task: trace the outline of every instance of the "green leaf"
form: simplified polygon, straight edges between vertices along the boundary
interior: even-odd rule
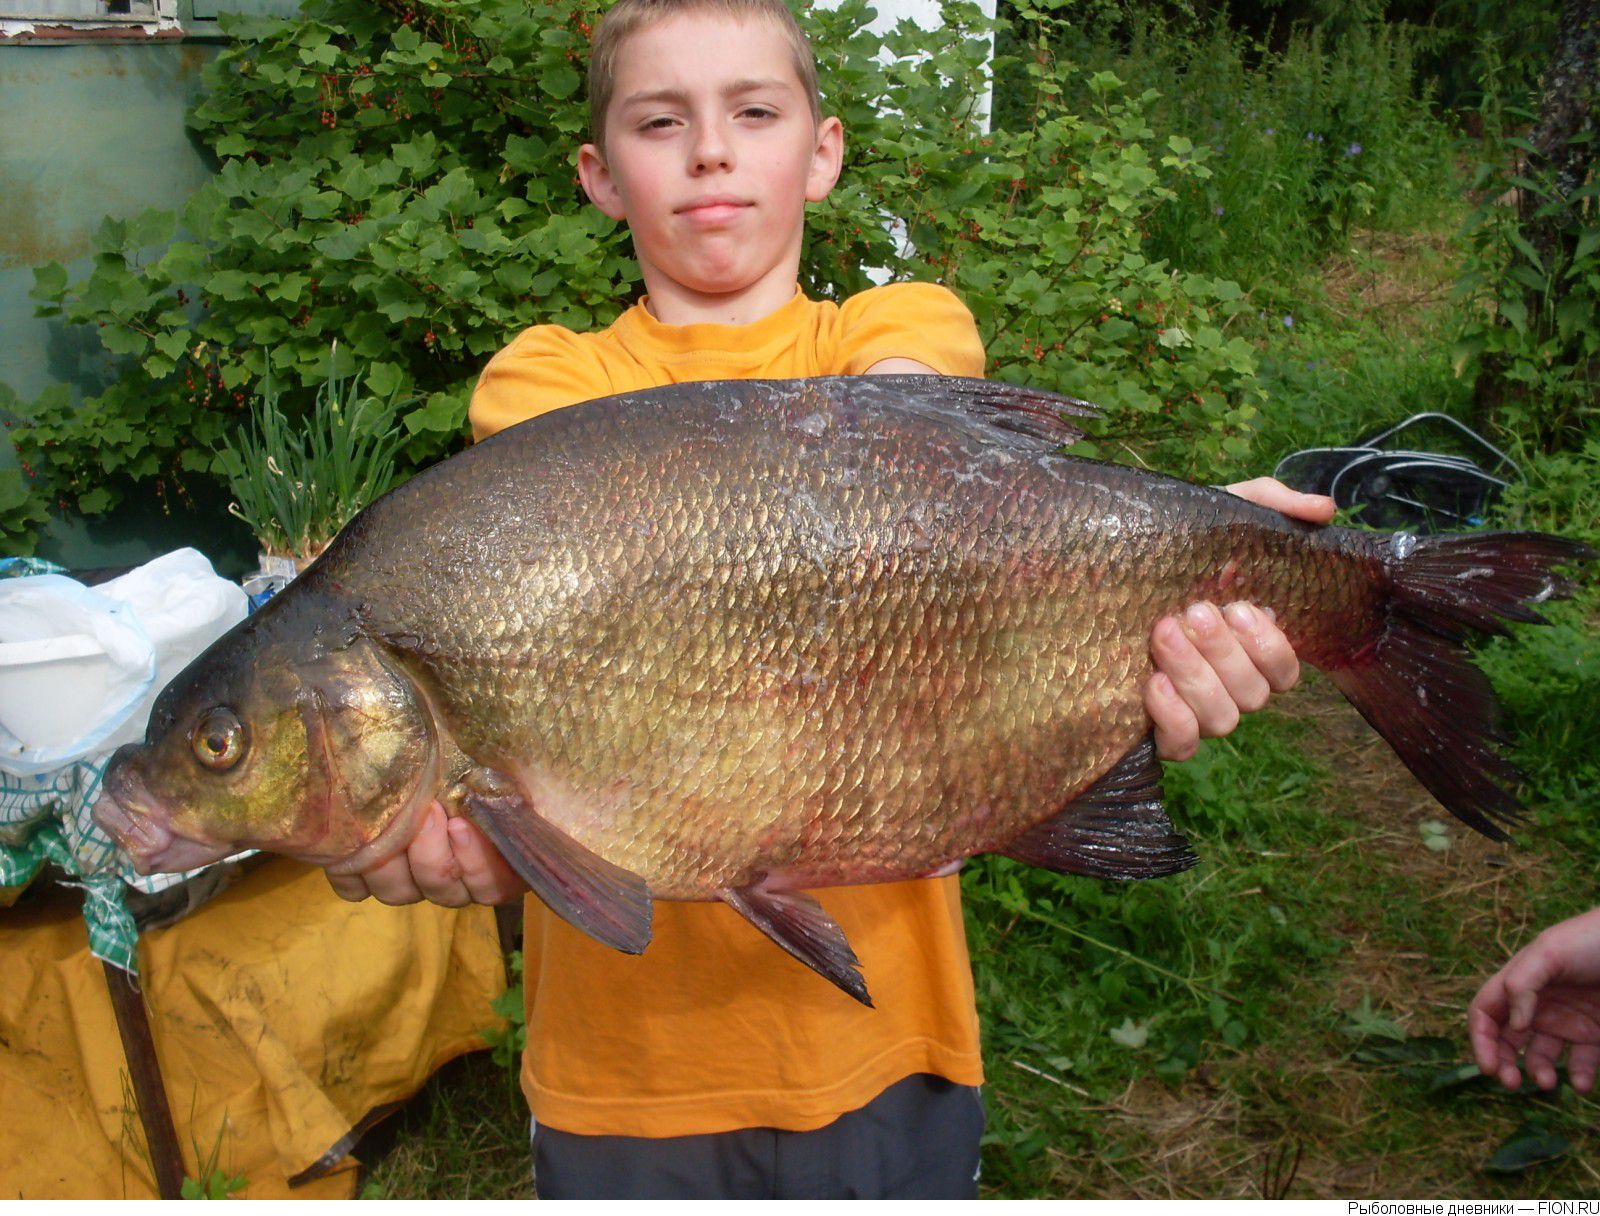
[[[1570,1152],[1571,1144],[1567,1138],[1549,1130],[1538,1120],[1529,1120],[1520,1127],[1497,1148],[1484,1167],[1488,1172],[1500,1174],[1520,1173],[1558,1159]]]
[[[276,282],[266,287],[264,294],[266,298],[282,300],[287,303],[297,302],[309,281],[308,277],[297,272],[284,275]]]
[[[143,249],[167,243],[172,238],[176,223],[176,212],[148,208],[128,224],[126,239],[127,245],[133,249]]]
[[[376,397],[387,399],[397,395],[405,382],[405,375],[401,367],[393,363],[377,362],[372,364],[367,374],[367,384],[370,390]]]
[[[214,273],[207,278],[205,288],[211,294],[225,301],[237,301],[250,299],[253,295],[251,278],[240,270],[222,270]]]
[[[51,263],[33,269],[34,285],[30,295],[37,300],[41,299],[58,300],[65,291],[68,281],[68,274],[65,267],[57,263]]]
[[[1374,1010],[1369,995],[1363,995],[1360,1003],[1346,1014],[1345,1034],[1355,1037],[1377,1037],[1402,1042],[1407,1038],[1406,1030],[1391,1018]]]
[[[1541,275],[1546,271],[1542,258],[1532,244],[1518,232],[1514,230],[1508,230],[1507,236],[1512,245],[1523,254],[1530,266]]]
[[[425,131],[408,141],[395,145],[391,152],[390,157],[394,163],[416,175],[421,175],[435,166],[437,158],[438,141],[431,132]]]
[[[1580,231],[1574,250],[1573,259],[1575,263],[1581,263],[1591,255],[1600,245],[1600,228],[1588,227]]]
[[[1475,1063],[1468,1062],[1459,1064],[1435,1075],[1429,1083],[1430,1092],[1447,1092],[1475,1085],[1485,1085],[1491,1080],[1484,1075]]]
[[[95,515],[103,513],[115,504],[110,488],[99,487],[81,494],[77,501],[79,511],[86,515]]]
[[[549,96],[558,100],[572,96],[577,90],[582,79],[570,63],[563,61],[551,65],[540,72],[539,81],[541,89]]]
[[[187,344],[190,334],[186,331],[167,331],[156,335],[154,342],[155,347],[170,360],[175,362],[181,359],[186,352]]]
[[[1110,1039],[1122,1046],[1131,1049],[1138,1049],[1144,1047],[1149,1037],[1149,1022],[1137,1023],[1130,1018],[1125,1018],[1121,1025],[1108,1031]]]

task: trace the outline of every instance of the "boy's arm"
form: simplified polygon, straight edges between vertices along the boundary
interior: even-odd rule
[[[1165,760],[1185,760],[1194,755],[1202,738],[1225,736],[1237,726],[1241,713],[1262,709],[1271,693],[1286,691],[1298,682],[1299,664],[1289,641],[1267,613],[1250,605],[1235,602],[1221,609],[1206,602],[1191,605],[1182,616],[1162,618],[1152,631],[1151,652],[1157,670],[1145,687],[1145,705],[1154,723],[1157,752]],[[1263,477],[1225,487],[1239,497],[1298,519],[1324,524],[1331,519],[1335,508],[1331,498],[1300,493],[1271,478]],[[871,365],[866,374],[937,374],[932,367],[911,358],[885,358]]]

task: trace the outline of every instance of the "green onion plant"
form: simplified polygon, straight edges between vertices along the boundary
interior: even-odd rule
[[[386,399],[362,393],[359,375],[340,376],[335,357],[330,357],[328,379],[319,387],[305,417],[293,416],[282,408],[278,390],[270,378],[264,382],[256,399],[253,424],[219,445],[216,453],[233,498],[228,510],[251,527],[267,555],[309,559],[318,555],[353,516],[400,481],[395,461],[407,437],[398,417],[406,402],[393,393]]]

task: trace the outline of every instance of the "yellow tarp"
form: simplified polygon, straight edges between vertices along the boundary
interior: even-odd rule
[[[173,926],[148,932],[141,941],[141,976],[152,1032],[188,1176],[215,1150],[218,1169],[249,1180],[240,1196],[337,1198],[352,1195],[357,1177],[352,1159],[321,1181],[289,1189],[286,1179],[314,1164],[372,1108],[411,1095],[441,1063],[484,1044],[478,1032],[498,1023],[489,1005],[505,984],[492,910],[350,904],[337,899],[320,871],[276,858],[248,873],[219,897]],[[0,1195],[6,1197],[147,1198],[156,1194],[102,966],[91,954],[74,902],[54,896],[0,912]]]

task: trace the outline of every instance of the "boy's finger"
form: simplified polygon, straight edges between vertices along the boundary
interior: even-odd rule
[[[1250,661],[1254,670],[1274,692],[1286,692],[1299,683],[1300,663],[1287,637],[1268,613],[1253,605],[1235,602],[1224,609],[1223,614],[1237,642]]]
[[[326,875],[331,887],[340,898],[349,902],[360,902],[371,897],[372,893],[361,875]]]
[[[371,895],[382,903],[393,906],[420,902],[424,897],[414,881],[406,853],[402,852],[357,876],[364,882]]]
[[[1180,622],[1165,620],[1158,624],[1151,643],[1158,670],[1169,676],[1180,697],[1186,702],[1196,718],[1202,739],[1228,734],[1238,724],[1239,706],[1228,681],[1242,686],[1251,663],[1213,605],[1199,603],[1185,610]]]
[[[453,853],[451,838],[446,829],[446,813],[437,802],[429,808],[422,828],[408,850],[410,871],[418,890],[431,902],[448,907],[461,907],[472,901],[462,879],[462,866]]]
[[[1189,759],[1197,752],[1200,736],[1198,724],[1191,710],[1178,694],[1168,676],[1158,671],[1146,684],[1144,703],[1154,725],[1154,741],[1158,755],[1163,760],[1180,761]]]
[[[462,882],[474,903],[497,904],[507,902],[526,892],[527,886],[474,824],[464,819],[450,819],[448,826],[453,851],[462,871]]]
[[[1336,508],[1334,500],[1328,496],[1299,492],[1272,477],[1260,477],[1230,485],[1225,488],[1237,496],[1294,518],[1314,523],[1327,523],[1333,518]]]
[[[1176,618],[1168,617],[1158,623],[1152,634],[1151,653],[1158,673],[1166,676],[1175,694],[1185,705],[1197,724],[1197,738],[1213,736],[1232,728],[1227,716],[1238,712],[1212,666],[1200,652]],[[1176,722],[1169,725],[1169,734],[1179,728]]]

